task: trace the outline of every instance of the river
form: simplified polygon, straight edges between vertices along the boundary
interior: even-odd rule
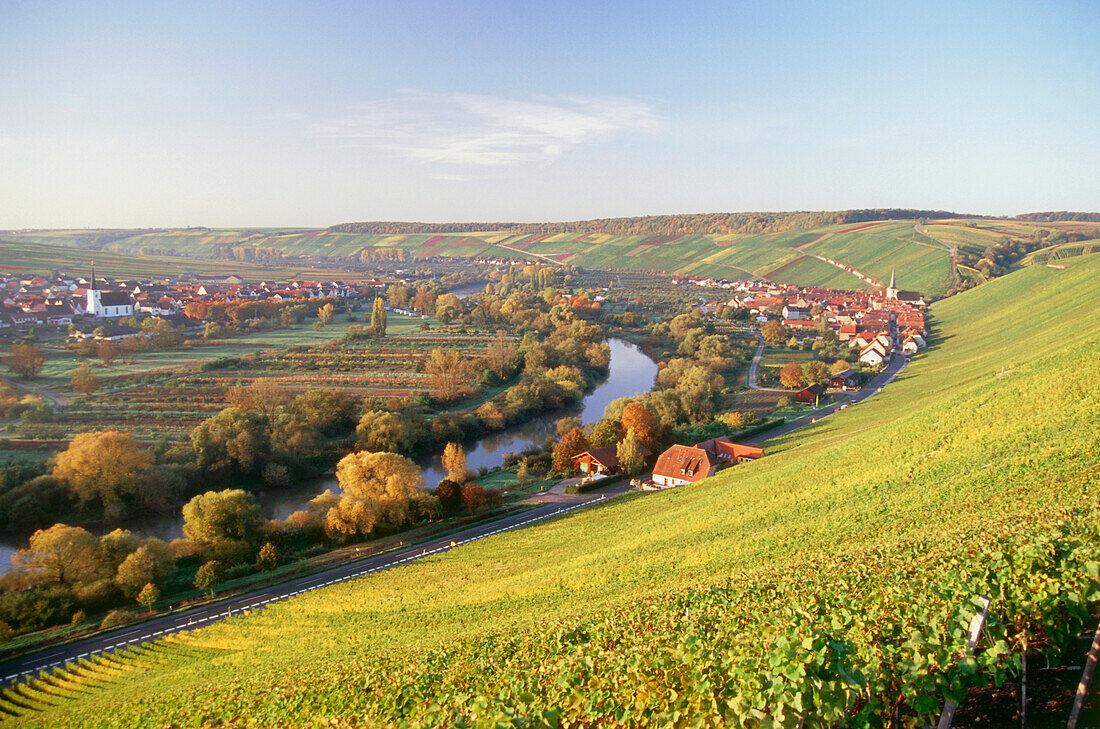
[[[647,392],[653,387],[657,371],[657,365],[636,346],[619,339],[609,339],[610,356],[608,377],[572,408],[536,416],[525,422],[466,444],[467,466],[471,470],[500,466],[505,454],[520,452],[533,445],[541,445],[546,437],[553,434],[557,420],[563,417],[578,415],[583,423],[592,423],[598,420],[609,403],[617,399]],[[339,490],[335,478],[328,476],[276,490],[260,490],[255,493],[265,518],[283,519],[295,511],[306,507],[311,499],[326,489]],[[142,537],[152,536],[167,540],[182,537],[182,515],[178,510],[171,513],[124,522],[118,525]],[[443,477],[439,454],[419,459],[425,486],[432,489]],[[13,552],[26,544],[25,538],[6,535],[0,538],[0,572],[8,570]]]

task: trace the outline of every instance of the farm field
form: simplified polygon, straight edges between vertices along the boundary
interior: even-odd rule
[[[751,716],[738,697],[756,698],[769,710],[803,711],[760,685],[764,661],[783,661],[782,646],[812,663],[797,647],[842,644],[851,661],[910,638],[907,625],[947,642],[954,626],[968,622],[967,594],[936,587],[952,559],[972,559],[978,544],[1038,531],[1095,499],[1095,476],[1100,460],[1092,429],[1079,427],[1100,414],[1100,314],[1089,295],[1100,272],[1100,257],[1090,257],[1062,270],[1032,266],[936,304],[934,345],[878,396],[771,444],[765,458],[675,491],[629,496],[568,518],[482,540],[455,551],[296,598],[121,658],[112,666],[87,665],[46,692],[31,688],[19,701],[42,708],[15,721],[27,725],[105,726],[235,724],[489,725],[525,716],[535,725],[601,716],[606,724],[673,717],[673,711]],[[867,617],[866,624],[830,611],[839,604]],[[848,689],[838,684],[817,697],[821,707]],[[881,667],[908,659],[875,654]],[[1048,337],[1052,325],[1065,331],[1055,342]],[[910,623],[889,633],[892,619]],[[832,628],[814,622],[833,616]]]
[[[139,231],[38,231],[5,233],[3,238],[27,244],[71,247],[113,253],[174,256],[175,265],[184,266],[178,256],[245,259],[275,255],[307,262],[359,263],[374,256],[399,256],[399,261],[440,255],[463,259],[481,257],[569,263],[588,268],[649,271],[734,279],[773,275],[779,280],[805,285],[859,290],[868,288],[859,278],[809,256],[810,252],[841,262],[885,282],[896,268],[899,287],[940,298],[953,282],[947,245],[978,254],[1005,236],[1028,240],[1036,230],[1086,231],[1097,227],[1088,223],[1041,223],[1012,220],[937,220],[921,228],[928,236],[913,231],[914,221],[888,221],[859,225],[837,225],[784,233],[662,236],[658,235],[618,235],[576,232],[547,235],[513,235],[497,231],[437,235],[421,234],[394,235],[343,233],[326,230],[220,230],[198,229]],[[235,267],[235,261],[215,261],[209,265]],[[290,269],[296,264],[286,259],[276,265]]]
[[[51,422],[9,423],[3,434],[24,449],[49,451],[79,432],[115,428],[131,431],[139,440],[185,441],[192,428],[227,406],[225,394],[229,387],[268,379],[293,395],[305,390],[307,386],[343,389],[359,399],[368,396],[409,396],[424,387],[423,376],[416,369],[432,348],[455,349],[467,354],[482,348],[488,336],[420,331],[421,319],[390,313],[385,341],[340,342],[348,328],[347,314],[336,315],[332,323],[318,331],[307,323],[290,329],[250,334],[208,346],[136,354],[133,364],[120,356],[109,367],[94,359],[90,360],[102,388],[88,397],[76,399],[70,384],[70,371],[77,365],[71,352],[56,347],[47,349],[50,356],[42,374],[32,385],[75,399],[61,418]],[[202,372],[201,365],[220,362],[225,365]]]
[[[371,277],[364,273],[332,268],[321,268],[295,263],[264,265],[240,261],[224,261],[175,255],[145,255],[131,251],[121,253],[108,250],[82,251],[72,245],[81,239],[58,236],[40,236],[45,243],[13,242],[0,233],[0,272],[46,275],[55,270],[88,275],[93,260],[98,274],[121,279],[144,278],[160,278],[183,275],[196,275],[214,277],[239,276],[246,281],[306,279],[358,281]]]

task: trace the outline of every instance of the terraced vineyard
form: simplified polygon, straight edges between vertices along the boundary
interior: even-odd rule
[[[469,547],[314,593],[188,635],[163,648],[165,663],[115,676],[112,666],[86,665],[47,683],[84,682],[80,693],[66,698],[5,692],[2,706],[23,724],[56,726],[283,725],[627,726],[632,724],[794,726],[927,724],[943,702],[984,677],[1001,678],[1014,669],[1020,645],[1054,652],[1081,626],[1096,595],[1100,546],[1095,486],[1100,462],[1094,427],[1100,412],[1100,312],[1091,300],[1100,260],[1094,256],[1061,270],[1033,266],[934,305],[936,344],[880,395],[771,445],[766,458],[672,492],[630,496],[569,518],[479,541]],[[993,597],[988,634],[971,660],[962,651],[976,593]]]

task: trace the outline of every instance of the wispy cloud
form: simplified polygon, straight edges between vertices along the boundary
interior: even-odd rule
[[[389,150],[414,160],[436,164],[486,167],[555,159],[567,151],[581,145],[605,141],[620,132],[655,130],[661,126],[661,119],[650,105],[630,98],[565,96],[537,97],[526,100],[462,93],[436,93],[408,90],[391,99],[360,105],[345,117],[314,125],[313,132],[317,135],[358,141]]]

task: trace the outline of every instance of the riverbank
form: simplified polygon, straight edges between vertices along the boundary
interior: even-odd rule
[[[598,420],[609,403],[616,399],[646,392],[653,387],[658,365],[636,346],[618,337],[607,340],[610,351],[607,376],[576,404],[566,408],[533,416],[524,422],[465,443],[467,468],[474,472],[499,468],[507,454],[518,453],[533,447],[541,447],[548,436],[553,435],[556,422],[562,417],[577,416],[586,424]],[[268,519],[282,520],[294,512],[306,508],[312,499],[327,489],[340,490],[333,474],[278,489],[261,489],[255,492],[262,515]],[[110,528],[128,529],[140,538],[155,537],[169,541],[183,536],[182,512],[177,511],[111,523]],[[425,487],[431,488],[445,477],[438,452],[415,459],[422,470]],[[26,544],[27,536],[7,535],[0,537],[0,573],[11,569],[11,556]]]

